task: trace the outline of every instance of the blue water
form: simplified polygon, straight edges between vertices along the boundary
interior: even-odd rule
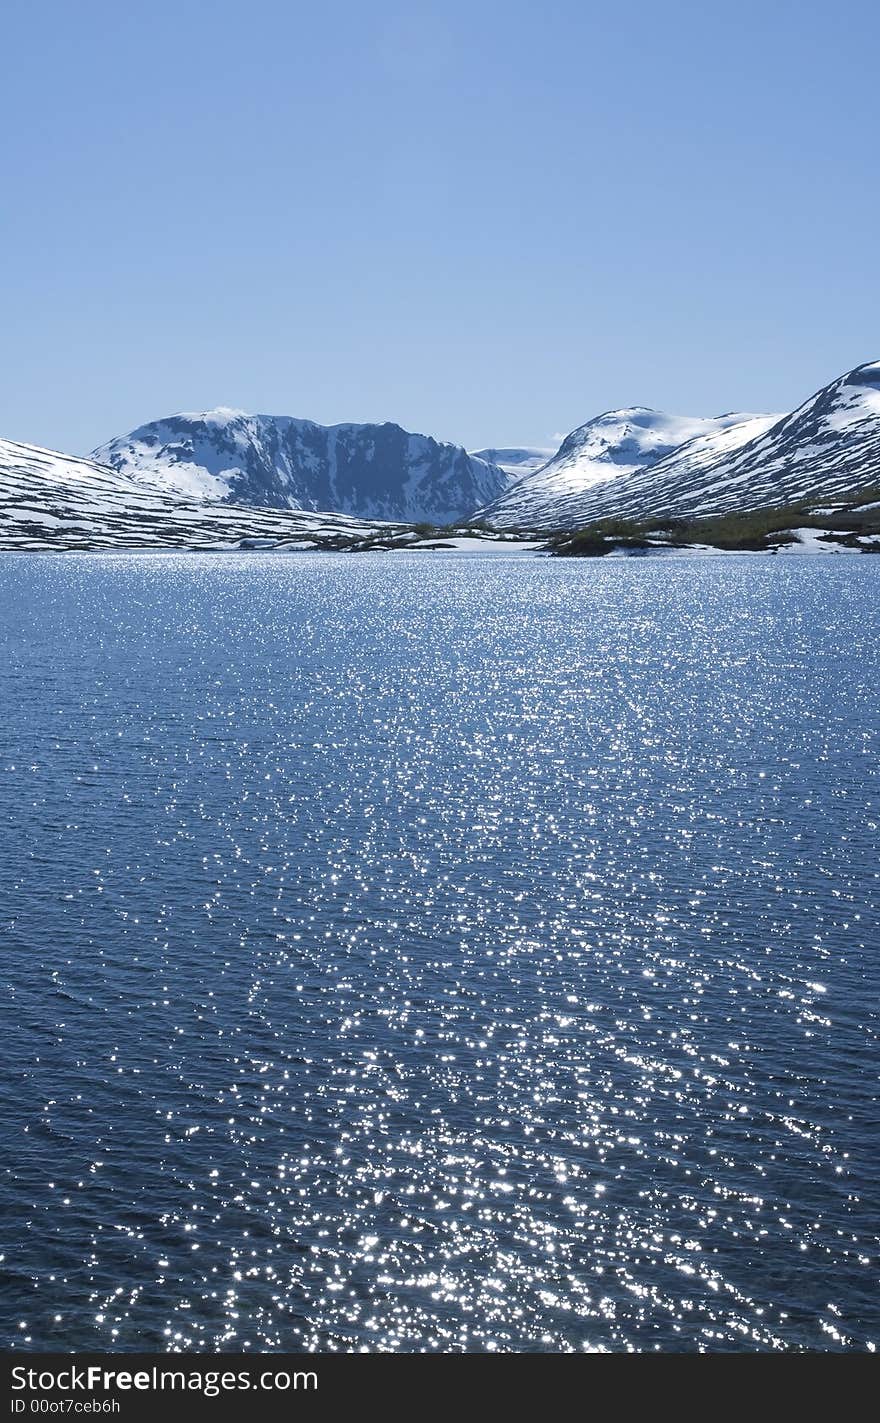
[[[587,562],[368,555],[14,556],[0,557],[0,991],[3,1009],[2,1338],[19,1349],[719,1350],[864,1349],[880,1337],[878,1087],[878,559],[757,557]]]

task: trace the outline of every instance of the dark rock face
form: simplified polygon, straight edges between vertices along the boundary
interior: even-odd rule
[[[395,424],[326,426],[287,417],[251,416],[228,410],[196,415],[180,415],[148,424],[95,450],[94,458],[131,477],[202,497],[255,507],[331,510],[359,517],[445,524],[459,520],[496,497],[507,486],[510,476],[491,462],[469,454],[461,447],[407,432]]]

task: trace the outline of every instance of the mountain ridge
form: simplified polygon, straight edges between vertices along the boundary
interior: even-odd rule
[[[477,515],[493,527],[572,528],[604,518],[692,517],[799,502],[806,498],[830,498],[880,484],[880,362],[867,362],[834,379],[785,416],[730,414],[702,422],[705,428],[663,452],[656,441],[634,439],[631,426],[651,426],[651,420],[639,422],[637,416],[657,417],[661,433],[683,428],[675,418],[639,406],[608,412],[572,432],[553,459],[536,473],[527,475]],[[591,438],[617,421],[616,437],[603,452]]]
[[[641,405],[607,410],[569,433],[554,456],[536,472],[527,474],[489,506],[480,511],[479,517],[503,527],[510,523],[539,527],[558,527],[558,521],[590,517],[598,497],[590,492],[599,490],[598,503],[604,507],[616,499],[618,491],[629,479],[697,440],[706,440],[737,431],[756,417],[736,412],[714,417],[694,417],[671,415]]]
[[[257,415],[219,407],[213,411],[177,414],[148,423],[93,450],[92,458],[123,473],[195,497],[256,507],[335,511],[355,517],[443,524],[459,520],[504,491],[510,478],[500,467],[467,452],[463,447],[405,430],[395,423],[367,424],[344,422],[329,426],[296,417]]]
[[[827,384],[787,415],[672,416],[640,405],[603,412],[569,434],[555,453],[529,446],[498,446],[476,451],[408,432],[393,423],[323,425],[290,417],[255,416],[225,407],[153,421],[100,447],[90,460],[0,439],[0,547],[193,547],[261,538],[285,544],[316,529],[321,538],[383,538],[382,528],[425,524],[443,528],[470,521],[503,530],[572,531],[608,518],[628,521],[687,520],[757,509],[814,506],[880,486],[880,361],[862,363]]]

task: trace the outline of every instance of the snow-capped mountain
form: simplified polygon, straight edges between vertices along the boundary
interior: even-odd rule
[[[744,511],[803,502],[816,506],[880,486],[880,361],[859,366],[819,391],[789,416],[725,415],[709,419],[673,417],[639,407],[609,412],[575,430],[549,460],[544,450],[509,447],[473,452],[405,432],[396,425],[323,427],[302,421],[219,411],[155,422],[95,452],[100,458],[82,459],[0,439],[0,548],[208,547],[258,541],[288,546],[312,540],[385,539],[391,523],[398,541],[418,536],[399,527],[413,522],[451,525],[470,515],[500,529],[576,529],[602,518],[658,519]]]
[[[25,444],[0,440],[0,548],[36,549],[147,548],[206,548],[260,542],[287,544],[313,539],[366,535],[386,527],[333,514],[253,509],[183,497],[144,478],[135,480],[107,466]]]
[[[596,507],[616,509],[616,501],[630,479],[691,442],[738,441],[748,438],[753,427],[747,423],[757,418],[734,413],[710,418],[675,416],[637,406],[606,412],[578,428],[565,439],[556,454],[535,472],[526,475],[479,514],[497,527],[559,528],[602,516],[591,512]]]
[[[615,517],[642,519],[668,513],[672,498],[677,513],[700,513],[710,497],[711,481],[707,481],[707,473],[721,461],[772,427],[780,417],[776,415],[742,416],[734,425],[695,438],[643,470],[633,472],[618,489],[615,507]],[[600,497],[593,507],[605,511]],[[605,517],[604,511],[589,517]]]
[[[832,382],[788,416],[730,414],[708,420],[689,420],[638,408],[609,412],[571,433],[555,457],[534,474],[525,476],[479,515],[494,527],[571,528],[607,517],[645,519],[669,516],[684,517],[752,509],[853,493],[880,483],[880,363],[867,363]]]
[[[748,440],[706,461],[689,488],[686,478],[689,453],[688,446],[652,470],[656,481],[678,486],[676,513],[721,512],[831,498],[880,485],[880,361],[860,365],[820,390],[790,414],[755,432]]]
[[[458,520],[497,497],[509,483],[509,477],[500,467],[451,444],[407,432],[395,424],[322,426],[307,420],[259,415],[221,409],[197,414],[182,414],[147,424],[93,451],[93,458],[133,478],[192,497],[257,507],[336,511],[362,518],[445,524]]]
[[[556,452],[556,446],[552,447],[518,447],[488,448],[469,452],[474,458],[483,460],[500,468],[516,480],[535,472],[546,464]]]

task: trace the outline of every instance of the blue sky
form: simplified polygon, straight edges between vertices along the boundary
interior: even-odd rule
[[[4,8],[0,242],[0,435],[80,452],[151,417],[222,404],[325,421],[386,419],[467,444],[545,443],[607,407],[638,403],[685,413],[788,408],[852,364],[880,357],[880,287],[876,252],[880,213],[876,103],[880,5],[859,0],[841,12],[813,0],[743,0],[727,5],[681,0],[396,3],[152,0],[17,1]]]

